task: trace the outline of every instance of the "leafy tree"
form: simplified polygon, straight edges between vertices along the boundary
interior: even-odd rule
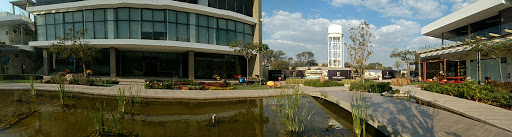
[[[328,67],[328,63],[322,63],[321,66],[324,67]]]
[[[276,61],[286,59],[285,55],[286,55],[283,51],[279,50],[275,51],[270,49],[262,53],[263,63],[264,66],[270,69],[274,69],[271,67],[273,66],[272,64]]]
[[[229,44],[229,47],[234,50],[233,51],[241,54],[246,58],[247,64],[246,63],[247,71],[247,77],[249,77],[249,60],[251,57],[261,53],[267,51],[269,48],[267,44],[257,43],[253,43],[251,42],[245,43],[241,40],[238,40],[234,42]]]
[[[86,65],[92,64],[95,59],[99,57],[100,52],[100,48],[97,48],[89,44],[90,42],[86,40],[84,36],[88,32],[85,28],[81,30],[76,31],[71,28],[68,33],[67,33],[62,37],[58,36],[57,39],[60,40],[56,43],[52,43],[50,48],[50,52],[55,53],[59,57],[64,58],[73,57],[77,62],[81,64],[83,68],[83,72],[84,76],[87,76],[87,72]]]
[[[297,61],[296,59],[295,63],[294,63],[296,67],[303,67],[318,66],[318,64],[314,58],[314,53],[310,51],[304,51],[306,52],[302,52],[296,55]]]
[[[488,44],[488,43],[485,38],[478,36],[477,36],[474,34],[470,34],[469,36],[465,38],[465,41],[461,44],[466,45],[471,47],[471,51],[473,51],[476,53],[477,59],[477,83],[480,84],[481,82],[481,55],[484,50],[484,46],[485,48]]]
[[[383,68],[383,64],[376,62],[374,63],[369,63],[366,67],[366,69],[381,70],[383,70],[384,66]]]
[[[357,27],[351,27],[349,31],[350,35],[350,43],[346,43],[350,59],[353,65],[351,68],[352,69],[352,73],[354,73],[354,70],[357,70],[360,74],[364,74],[365,70],[365,65],[368,60],[370,56],[373,52],[371,48],[373,47],[372,39],[376,38],[375,37],[370,31],[370,27],[368,23],[364,21],[360,23]],[[362,81],[364,85],[364,76],[362,76]],[[351,75],[354,76],[353,74]]]
[[[399,50],[395,48],[390,55],[390,58],[397,58],[406,63],[408,70],[407,77],[410,77],[410,65],[408,64],[415,62],[416,60],[417,53],[414,51],[407,50],[399,51]]]
[[[489,42],[489,44],[482,48],[483,53],[497,60],[498,61],[500,77],[501,82],[503,82],[502,68],[501,65],[501,58],[505,56],[512,48],[511,44],[511,40],[504,40],[502,41],[497,42],[493,41]]]
[[[345,62],[344,64],[345,68],[351,68],[352,66],[353,65],[349,62]]]
[[[397,68],[395,69],[399,71],[403,64],[404,63],[400,60],[396,60],[394,64],[394,67]]]
[[[273,64],[272,62],[272,68],[275,70],[288,70],[290,66],[291,62],[286,60],[277,60],[279,61],[275,61]]]

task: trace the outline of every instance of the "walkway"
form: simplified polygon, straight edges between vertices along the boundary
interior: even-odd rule
[[[144,98],[161,99],[184,100],[205,100],[228,99],[254,98],[276,96],[280,94],[280,90],[276,89],[277,90],[210,90],[177,90],[155,89],[143,89],[143,83],[120,82],[120,84],[112,87],[87,86],[79,85],[69,85],[70,92],[75,93],[97,95],[116,96],[119,88],[132,89],[132,90],[126,92],[127,95],[140,89],[140,96]],[[24,83],[6,83],[4,84],[0,84],[0,90],[8,90],[12,91],[21,90],[30,90],[30,84]],[[58,84],[39,84],[39,83],[35,85],[37,91],[56,91]]]
[[[392,87],[399,90],[403,92],[410,90],[412,95],[421,100],[431,103],[435,104],[439,107],[455,112],[462,114],[467,117],[471,118],[475,120],[489,124],[512,132],[512,111],[473,101],[456,97],[445,95],[440,94],[422,90],[413,86],[406,86],[402,87]]]
[[[504,137],[508,137],[512,136],[512,132],[510,132],[485,124],[445,111],[405,101],[368,93],[362,93],[367,102],[368,114],[371,119],[368,123],[375,127],[384,133],[390,136],[404,136],[423,137],[446,136],[452,136],[456,137],[465,136],[481,136]],[[334,90],[325,90],[321,91],[308,91],[307,94],[318,97],[324,98],[350,111],[350,103],[353,96],[359,95],[359,92],[355,92]]]

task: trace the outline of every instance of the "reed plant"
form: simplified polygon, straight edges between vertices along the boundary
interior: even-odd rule
[[[359,95],[354,95],[352,98],[351,103],[351,107],[353,123],[353,130],[357,137],[365,137],[366,135],[366,121],[368,117],[367,113],[367,109],[366,102],[362,93],[359,93]]]
[[[98,136],[101,134],[106,132],[107,130],[107,128],[104,116],[104,110],[103,110],[105,103],[102,107],[97,101],[96,105],[96,109],[92,109],[89,105],[89,113],[92,118],[92,120],[94,124],[96,132],[96,136]]]
[[[30,91],[33,97],[37,96],[36,95],[36,91],[34,85],[34,76],[31,75],[30,78],[30,89],[31,87]]]
[[[124,113],[125,111],[125,106],[127,102],[125,94],[126,90],[125,88],[118,88],[117,96],[118,110],[120,112]]]
[[[306,122],[312,114],[314,110],[308,118],[309,113],[308,108],[308,101],[301,98],[300,93],[301,95],[300,90],[296,87],[292,87],[289,89],[283,89],[278,97],[276,97],[276,103],[280,105],[277,106],[277,110],[281,119],[281,122],[286,126],[288,131],[291,133],[299,133],[303,132],[305,128]],[[291,96],[287,96],[290,94],[291,92]]]
[[[56,81],[58,84],[58,88],[57,90],[60,98],[59,98],[62,106],[63,104],[64,106],[64,101],[66,97],[66,93],[68,89],[68,88],[65,83],[65,78],[57,78]]]
[[[115,114],[111,112],[111,116],[113,121],[114,126],[114,130],[113,132],[118,135],[121,134],[122,134],[121,122],[122,116],[122,115],[124,115],[119,113]]]

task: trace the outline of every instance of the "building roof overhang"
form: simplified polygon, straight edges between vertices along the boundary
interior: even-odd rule
[[[438,38],[442,38],[442,33],[447,32],[460,27],[482,20],[499,14],[500,11],[507,8],[512,7],[512,3],[511,0],[480,0],[467,6],[437,20],[421,28],[422,35],[427,36]]]
[[[32,20],[27,17],[20,15],[9,15],[7,16],[0,16],[0,26],[6,26],[20,24],[32,24]]]
[[[10,1],[10,3],[24,10],[26,10],[27,7],[35,6],[37,4],[34,1],[30,0],[13,0],[15,1]]]

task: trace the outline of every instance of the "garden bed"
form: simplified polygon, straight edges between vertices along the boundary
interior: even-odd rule
[[[120,83],[119,82],[117,79],[107,79],[95,78],[83,77],[83,75],[78,74],[77,76],[76,74],[72,76],[60,73],[55,76],[52,77],[48,80],[43,80],[39,81],[42,83],[51,84],[58,84],[62,82],[65,84],[83,85],[90,86],[100,86],[111,87],[116,85]]]
[[[146,80],[145,82],[145,86],[143,86],[147,89],[160,89],[181,90],[234,90],[235,88],[231,85],[228,83],[224,81],[218,82],[197,82],[190,80]]]

